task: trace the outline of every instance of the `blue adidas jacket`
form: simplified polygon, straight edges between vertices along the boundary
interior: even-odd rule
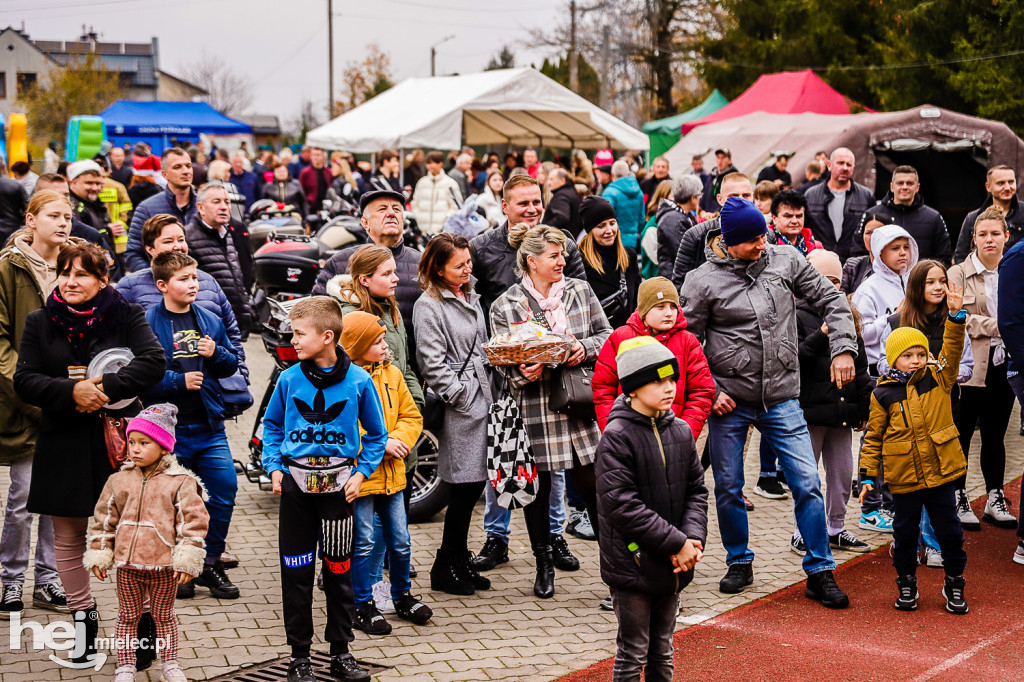
[[[368,372],[353,364],[339,346],[337,364],[327,373],[310,361],[304,361],[282,372],[265,412],[264,421],[263,469],[269,474],[275,471],[289,472],[282,459],[299,460],[306,457],[329,456],[358,459],[355,470],[368,479],[381,463],[388,434],[378,393]],[[365,431],[360,441],[360,425]]]
[[[234,374],[238,367],[238,358],[221,321],[218,317],[199,306],[192,306],[201,336],[211,336],[216,345],[213,357],[203,359],[204,380],[199,393],[207,412],[210,427],[215,430],[223,428],[224,405],[218,382],[213,380],[226,378]],[[146,404],[158,402],[173,402],[185,392],[185,374],[172,370],[174,345],[173,338],[173,324],[162,302],[146,310],[146,318],[164,349],[167,366],[162,380],[147,391],[144,397]]]
[[[224,325],[229,339],[237,354],[241,374],[248,379],[249,372],[245,362],[244,346],[233,310],[225,294],[216,279],[207,272],[197,269],[200,288],[194,304],[207,310],[220,318]],[[126,275],[116,283],[117,290],[127,301],[137,303],[147,310],[162,303],[163,297],[153,280],[151,267]]]

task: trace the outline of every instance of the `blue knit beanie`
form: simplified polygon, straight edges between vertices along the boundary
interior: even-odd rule
[[[767,225],[763,214],[752,202],[736,197],[730,197],[722,208],[720,214],[720,220],[722,240],[726,246],[735,246],[759,237],[767,232]]]

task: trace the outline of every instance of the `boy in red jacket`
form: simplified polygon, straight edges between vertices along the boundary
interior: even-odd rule
[[[602,347],[594,370],[593,387],[595,408],[600,429],[604,431],[614,401],[621,392],[617,371],[616,358],[619,346],[623,341],[640,336],[651,336],[668,348],[678,360],[679,376],[672,411],[689,425],[695,442],[709,415],[715,392],[715,386],[701,345],[694,335],[686,330],[686,322],[679,309],[677,291],[670,281],[662,276],[643,281],[638,290],[638,306],[625,325],[615,330]]]

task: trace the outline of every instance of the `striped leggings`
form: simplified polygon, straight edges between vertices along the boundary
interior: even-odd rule
[[[133,641],[137,635],[137,626],[143,611],[144,597],[148,594],[150,611],[155,622],[161,660],[165,663],[177,660],[179,643],[178,638],[178,628],[174,607],[177,581],[174,571],[169,568],[157,570],[143,570],[127,567],[119,567],[116,572],[116,590],[119,604],[115,632],[117,643],[118,666],[133,666],[137,663]]]

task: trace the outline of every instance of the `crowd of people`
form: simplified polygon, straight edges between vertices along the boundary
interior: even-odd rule
[[[967,613],[963,530],[979,531],[983,521],[1018,531],[1014,562],[1024,565],[1024,531],[1004,494],[1007,434],[1015,397],[1024,401],[1024,225],[1012,167],[988,169],[985,201],[952,236],[940,213],[923,203],[917,169],[898,165],[884,199],[852,180],[857,161],[847,148],[820,153],[798,185],[782,155],[750,182],[721,147],[709,174],[699,156],[681,173],[660,156],[645,170],[633,154],[575,152],[543,163],[534,148],[507,155],[383,150],[372,167],[346,153],[307,147],[248,155],[170,146],[157,158],[143,142],[31,176],[21,167],[0,175],[0,461],[11,469],[0,549],[0,617],[23,611],[33,515],[39,515],[32,605],[73,614],[85,624],[87,661],[100,623],[89,580],[117,576],[117,637],[169,643],[160,652],[165,680],[185,680],[178,658],[174,599],[240,597],[226,571],[238,561],[226,548],[238,485],[224,423],[233,413],[226,381],[250,378],[242,342],[256,327],[245,213],[260,197],[291,205],[304,216],[333,195],[354,203],[370,242],[343,249],[324,264],[312,293],[289,310],[297,363],[282,373],[265,408],[263,464],[280,499],[280,577],[292,681],[312,681],[313,586],[325,592],[332,676],[369,680],[350,652],[354,629],[376,637],[392,632],[385,613],[424,626],[434,611],[416,594],[408,511],[426,405],[436,399],[443,410],[437,470],[450,491],[439,548],[428,548],[432,591],[463,596],[492,589],[486,572],[509,560],[510,513],[488,482],[489,414],[503,395],[513,397],[536,470],[536,496],[522,508],[536,569],[532,591],[540,600],[555,596],[556,572],[580,569],[565,534],[600,542],[600,571],[611,593],[594,596],[619,619],[615,678],[671,677],[673,628],[681,591],[708,550],[706,468],[710,468],[727,571],[718,584],[722,593],[740,593],[755,581],[744,458],[751,425],[760,433],[758,478],[750,494],[793,501],[792,550],[803,557],[807,596],[835,609],[852,601],[836,582],[834,552],[866,552],[871,547],[844,524],[852,497],[859,498],[858,530],[892,535],[899,610],[917,609],[917,564],[943,568],[945,608],[955,614]],[[568,340],[566,362],[491,366],[484,345],[528,321]],[[966,490],[967,456],[976,429],[987,498],[979,520]],[[127,682],[156,659],[153,646],[119,647],[116,680]],[[471,239],[446,229],[448,219],[471,200],[489,227]],[[551,400],[576,375],[592,386],[592,403],[567,409]],[[474,506],[485,496],[483,547],[469,549]],[[429,239],[421,252],[403,240],[409,210]]]

